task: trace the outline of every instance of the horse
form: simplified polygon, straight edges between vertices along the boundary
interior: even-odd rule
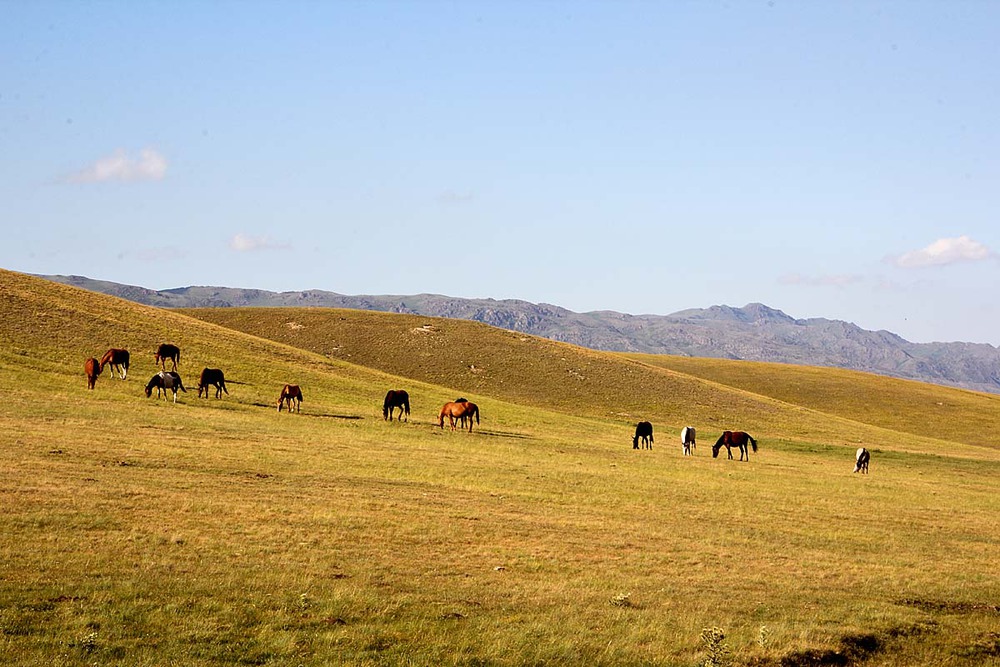
[[[120,378],[125,381],[129,367],[130,357],[128,350],[117,348],[110,348],[103,356],[100,360],[100,366],[102,371],[106,364],[111,364],[111,372],[113,379],[115,376],[116,367],[119,372]]]
[[[870,452],[866,449],[862,447],[857,450],[856,455],[856,465],[853,472],[856,473],[860,471],[864,474],[868,474],[869,470],[870,456]]]
[[[199,397],[201,397],[204,390],[204,397],[207,398],[209,394],[209,386],[215,386],[217,399],[221,397],[223,391],[228,395],[223,371],[219,369],[204,368],[201,374],[198,387]]]
[[[639,443],[640,437],[642,440],[643,448],[652,449],[653,439],[653,428],[651,422],[643,421],[637,424],[633,441],[633,449],[640,449]]]
[[[696,430],[694,427],[686,426],[681,430],[681,438],[684,456],[688,456],[693,455],[693,451],[696,446]]]
[[[463,414],[459,419],[461,427],[464,430],[467,424],[467,416]],[[459,403],[463,403],[468,402],[468,399],[463,397],[458,397],[452,402]]]
[[[303,397],[300,387],[297,385],[285,384],[281,392],[277,406],[277,412],[281,412],[283,404],[287,402],[288,413],[291,413],[294,404],[296,412],[300,412],[300,408]]]
[[[439,414],[439,425],[443,430],[443,426],[445,415],[449,418],[452,432],[456,427],[456,419],[468,418],[469,432],[471,433],[473,429],[473,417],[476,424],[480,423],[479,410],[477,405],[464,399],[462,401],[450,402],[444,404]]]
[[[153,376],[147,384],[145,388],[145,394],[148,399],[151,395],[153,387],[156,387],[158,398],[162,389],[164,398],[166,400],[166,392],[169,388],[173,393],[173,402],[176,403],[178,389],[187,393],[187,391],[184,387],[180,376],[174,371],[161,371]]]
[[[162,366],[165,371],[165,363],[168,358],[172,361],[172,370],[175,370],[179,363],[180,353],[180,349],[175,345],[163,343],[159,345],[154,356],[155,363]]]
[[[722,446],[726,446],[729,459],[734,459],[731,450],[732,445],[738,447],[740,452],[740,460],[744,461],[744,454],[749,462],[748,442],[754,452],[757,452],[757,444],[756,440],[746,433],[741,431],[724,431],[712,449],[713,454],[713,458],[716,458]]]
[[[384,419],[392,420],[394,408],[399,408],[400,412],[397,420],[403,419],[404,413],[408,423],[408,417],[410,413],[410,409],[408,393],[404,390],[389,390],[385,397],[383,405],[383,413]]]
[[[102,371],[101,363],[95,358],[91,357],[85,361],[85,366],[84,366],[88,381],[88,389],[93,390],[98,377]]]

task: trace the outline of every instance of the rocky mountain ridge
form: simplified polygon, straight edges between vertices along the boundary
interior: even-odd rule
[[[798,319],[757,302],[740,308],[725,305],[686,310],[667,315],[633,315],[610,311],[578,313],[554,305],[516,300],[466,299],[431,294],[350,296],[322,290],[283,292],[222,287],[192,286],[160,291],[83,277],[54,275],[41,277],[149,305],[168,308],[209,307],[331,307],[405,313],[470,320],[598,350],[682,355],[838,367],[1000,394],[1000,349],[987,344],[959,343],[912,343],[889,331],[868,331],[848,322],[820,318]]]

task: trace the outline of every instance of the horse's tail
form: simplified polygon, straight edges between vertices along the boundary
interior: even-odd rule
[[[751,444],[753,452],[755,452],[756,453],[758,449],[757,442],[753,437],[748,434],[747,436],[749,441]]]
[[[403,406],[405,410],[405,414],[409,417],[410,411],[410,406],[408,396],[405,396],[403,402]]]
[[[446,411],[443,407],[439,414],[439,425],[443,430],[443,423]]]
[[[479,410],[478,406],[476,406],[474,410],[474,415],[476,419],[476,423],[478,424],[480,423]],[[471,422],[471,416],[470,418],[470,424]]]

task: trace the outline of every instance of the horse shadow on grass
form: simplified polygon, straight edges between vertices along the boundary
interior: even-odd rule
[[[347,420],[362,420],[366,418],[361,415],[338,414],[326,413],[318,413],[310,411],[308,412],[297,412],[296,415],[308,418],[332,419]],[[266,404],[258,402],[251,403],[252,406],[274,410],[276,407],[272,404]]]

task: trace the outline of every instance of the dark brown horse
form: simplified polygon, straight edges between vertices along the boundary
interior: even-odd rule
[[[637,424],[633,441],[633,449],[640,449],[640,437],[642,442],[643,448],[652,450],[653,440],[653,428],[651,423],[647,421],[642,421]]]
[[[167,389],[171,390],[173,394],[173,402],[176,403],[178,389],[187,393],[187,391],[184,387],[180,376],[174,371],[162,371],[151,377],[145,388],[145,394],[148,399],[151,395],[152,389],[156,387],[158,398],[162,390],[165,400]]]
[[[402,420],[405,412],[405,421],[408,421],[408,417],[410,413],[410,407],[408,393],[404,390],[389,390],[385,397],[383,405],[383,413],[384,419],[392,420],[394,408],[399,408],[399,415],[396,420]]]
[[[85,361],[85,371],[87,376],[89,389],[93,390],[95,386],[98,377],[102,371],[101,363],[95,358],[91,357]]]
[[[128,350],[117,348],[110,348],[103,356],[100,360],[101,371],[106,365],[110,364],[112,377],[115,377],[115,370],[117,369],[122,380],[125,380],[129,368],[130,356]]]
[[[228,395],[223,371],[219,369],[204,368],[201,374],[198,387],[199,397],[202,397],[203,390],[205,399],[209,394],[209,387],[214,386],[216,389],[216,397],[220,399],[223,391]]]
[[[286,384],[282,389],[277,406],[278,413],[281,412],[283,404],[287,402],[287,407],[290,414],[294,403],[295,411],[300,412],[301,403],[303,399],[300,387],[297,385]]]
[[[175,345],[163,343],[159,345],[154,356],[155,363],[162,366],[165,371],[165,363],[168,358],[172,361],[172,370],[175,370],[179,363],[180,353],[180,349]]]
[[[471,402],[465,400],[460,402],[447,402],[441,409],[439,416],[439,426],[443,429],[444,420],[447,415],[449,419],[452,431],[456,428],[456,419],[468,418],[469,432],[471,433],[473,429],[473,419],[475,419],[475,423],[479,424],[479,409],[477,405]]]
[[[726,446],[729,459],[733,459],[731,447],[738,447],[740,452],[740,460],[743,461],[745,456],[747,461],[749,461],[748,443],[752,447],[753,451],[757,453],[757,444],[756,440],[746,433],[741,431],[724,431],[712,449],[714,459],[716,458],[722,446]]]

